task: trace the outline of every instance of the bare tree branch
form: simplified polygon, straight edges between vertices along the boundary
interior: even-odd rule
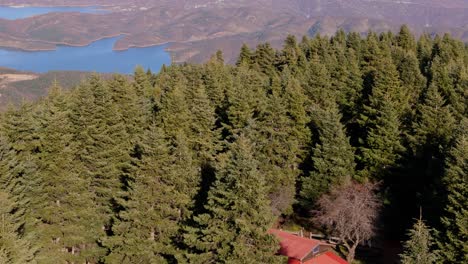
[[[376,190],[378,189],[378,185],[374,183],[366,183],[362,184],[356,183],[350,183],[343,186],[339,186],[332,189],[329,194],[323,195],[317,202],[318,209],[314,218],[315,222],[327,228],[331,234],[340,238],[342,244],[348,251],[347,260],[350,264],[354,258],[356,248],[361,243],[372,238],[375,234],[376,230],[376,223],[382,203],[376,195]]]

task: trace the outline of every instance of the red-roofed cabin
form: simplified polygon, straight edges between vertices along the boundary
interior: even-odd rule
[[[270,229],[268,233],[275,235],[280,242],[280,247],[279,254],[288,257],[288,264],[349,264],[344,260],[331,251],[329,252],[330,246],[317,240],[300,237],[284,231],[274,229]]]

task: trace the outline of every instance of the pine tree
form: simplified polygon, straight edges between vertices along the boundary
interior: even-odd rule
[[[372,77],[372,72],[376,70],[376,66],[383,62],[380,62],[386,55],[381,46],[375,33],[369,32],[366,39],[363,42],[361,54],[362,57],[361,62],[361,66],[364,78],[364,82],[365,88],[370,89],[366,86],[369,86],[367,78]]]
[[[468,247],[467,243],[468,239],[468,192],[468,180],[466,172],[468,171],[468,136],[467,132],[468,126],[468,122],[465,118],[460,126],[456,141],[447,159],[446,172],[444,178],[444,183],[448,197],[444,215],[441,219],[443,226],[439,240],[440,253],[442,257],[443,263],[463,263],[468,261]]]
[[[164,93],[161,99],[161,108],[158,114],[159,121],[167,137],[171,138],[175,138],[179,134],[188,135],[190,127],[191,120],[191,116],[189,108],[187,101],[184,87],[182,83],[177,83]]]
[[[28,237],[23,237],[18,234],[19,229],[21,228],[22,222],[17,216],[19,213],[23,212],[23,208],[11,200],[8,194],[4,191],[0,191],[0,263],[18,264],[35,263],[34,258],[35,250],[28,241]]]
[[[313,148],[312,153],[312,159],[313,169],[308,176],[303,178],[300,193],[304,207],[309,208],[322,194],[327,192],[331,187],[349,183],[354,176],[354,171],[355,167],[354,160],[354,151],[350,144],[346,134],[346,128],[340,123],[341,115],[335,103],[332,102],[327,108],[322,108],[316,107],[313,112],[314,119],[313,122],[318,131],[319,140]]]
[[[274,256],[277,249],[277,242],[267,231],[273,220],[269,206],[264,179],[258,170],[258,164],[253,158],[249,141],[242,134],[229,147],[228,152],[219,157],[216,175],[216,181],[209,192],[206,206],[206,213],[195,217],[196,227],[189,230],[185,237],[185,241],[192,250],[187,256],[191,263],[249,263],[253,262],[268,263],[280,263],[281,258]]]
[[[468,62],[457,62],[450,65],[451,70],[451,75],[453,79],[453,89],[450,93],[448,98],[454,109],[458,120],[462,118],[463,116],[467,116],[468,112],[468,88],[467,90],[468,84]]]
[[[426,92],[423,104],[419,105],[416,119],[413,123],[414,130],[413,131],[413,139],[416,145],[423,146],[433,146],[434,151],[444,150],[448,145],[452,137],[452,132],[455,125],[455,121],[450,106],[446,104],[446,101],[441,94],[439,88],[435,85],[430,85]]]
[[[324,63],[329,61],[329,57],[332,52],[330,41],[327,37],[323,37],[318,34],[310,41],[309,42],[309,49],[307,53],[308,55],[309,61],[314,56],[312,55],[317,54],[322,62],[324,62]],[[304,68],[305,64],[301,66]]]
[[[271,91],[266,100],[264,109],[254,121],[249,124],[252,129],[251,134],[245,135],[257,143],[254,148],[254,157],[260,162],[259,167],[260,172],[264,175],[269,190],[268,192],[274,214],[278,215],[282,213],[290,213],[295,193],[295,184],[300,172],[298,168],[301,161],[305,153],[305,147],[310,137],[310,133],[307,127],[308,120],[305,109],[305,97],[297,81],[291,76],[281,84],[275,79],[271,87]]]
[[[394,45],[395,39],[396,38],[392,32],[390,31],[386,31],[388,32],[381,32],[378,37],[380,46],[384,49],[388,49]]]
[[[220,115],[225,117],[224,129],[223,133],[226,139],[237,134],[245,128],[249,126],[254,119],[254,116],[259,115],[264,109],[266,100],[265,99],[266,94],[264,89],[265,81],[258,73],[245,67],[237,67],[233,81],[233,85],[230,89],[226,91],[226,103],[224,112]]]
[[[95,243],[110,232],[111,220],[118,208],[116,201],[120,199],[125,195],[122,190],[127,182],[132,180],[131,171],[133,170],[131,152],[133,148],[116,105],[112,101],[112,97],[108,87],[98,76],[94,76],[88,82],[81,85],[76,91],[72,100],[71,111],[72,130],[74,135],[73,140],[76,144],[73,147],[75,164],[81,179],[88,183],[88,191],[92,197],[92,203],[88,206],[96,211],[94,216],[98,219],[87,225],[94,227],[89,230],[90,237],[94,237]],[[105,254],[105,249],[95,246],[94,251],[85,257],[89,261],[95,261]]]
[[[394,66],[390,61],[384,60],[377,64],[371,76],[371,93],[367,104],[363,106],[363,110],[359,118],[359,124],[364,128],[365,136],[361,142],[362,145],[359,150],[360,169],[363,177],[383,177],[382,173],[394,166],[399,158],[404,148],[401,143],[400,119],[401,111],[401,88],[397,72]]]
[[[331,81],[330,74],[326,67],[320,60],[319,56],[316,53],[312,58],[309,64],[306,74],[305,88],[304,89],[306,94],[313,103],[319,105],[328,98],[332,97],[336,98],[335,92],[331,88],[332,83]]]
[[[110,214],[112,210],[108,203],[118,194],[121,187],[121,179],[125,177],[126,170],[128,170],[131,162],[130,153],[132,146],[127,140],[128,136],[123,125],[122,116],[118,114],[117,106],[112,103],[111,96],[108,87],[103,81],[98,78],[92,78],[90,82],[94,100],[93,108],[94,112],[89,123],[87,125],[88,129],[87,133],[91,140],[87,146],[89,153],[86,159],[89,158],[88,169],[92,176],[91,186],[95,192],[98,204],[105,214]]]
[[[196,154],[196,158],[201,164],[212,160],[218,145],[220,138],[220,131],[216,127],[216,121],[215,110],[206,93],[205,87],[201,84],[194,87],[192,87],[193,93],[193,97],[190,103],[190,113],[192,113],[192,117],[190,123],[189,142],[191,146],[191,150]]]
[[[427,34],[422,34],[417,43],[417,57],[419,61],[420,69],[421,73],[425,76],[427,77],[429,72],[430,63],[432,56],[432,50],[433,50],[431,37]]]
[[[238,59],[236,63],[237,66],[243,66],[241,65],[248,67],[252,64],[252,56],[253,56],[252,52],[248,46],[248,45],[244,43],[241,48],[240,54]]]
[[[439,257],[432,251],[433,243],[432,230],[426,226],[426,225],[420,218],[408,232],[409,240],[403,243],[404,253],[400,255],[402,264],[428,264],[437,263]]]
[[[225,62],[223,52],[221,50],[217,50],[214,56],[217,62],[223,65],[224,65]]]
[[[141,66],[137,66],[134,73],[134,86],[137,96],[140,97],[147,96],[151,94],[152,85],[147,73],[145,71]]]
[[[122,120],[126,127],[126,131],[129,136],[133,136],[131,142],[135,143],[139,134],[141,134],[145,126],[145,121],[148,116],[146,113],[150,112],[150,101],[143,97],[138,97],[138,88],[137,79],[133,84],[130,84],[126,77],[122,75],[114,75],[107,83],[111,96],[112,104],[118,106],[117,110],[120,113]],[[139,78],[143,78],[139,72],[138,74]],[[151,73],[147,73],[148,76]]]
[[[427,86],[426,84],[426,80],[420,71],[419,66],[418,60],[413,52],[408,52],[401,49],[395,49],[394,54],[394,59],[399,75],[402,87],[402,106],[406,108],[402,110],[405,119],[404,122],[407,127],[410,119],[414,114],[414,112],[424,90]]]
[[[305,95],[304,89],[301,87],[300,82],[285,72],[282,76],[282,89],[280,93],[282,96],[283,103],[286,107],[287,115],[292,121],[293,125],[292,135],[298,139],[300,148],[304,148],[308,143],[310,139],[311,135],[310,128],[309,130],[308,126],[310,119],[307,112],[307,98]],[[302,153],[297,153],[299,157],[303,157]]]
[[[41,152],[41,161],[38,171],[38,177],[42,187],[34,190],[35,200],[40,202],[40,206],[34,209],[34,217],[36,221],[36,232],[38,252],[35,259],[40,263],[80,262],[84,262],[88,254],[92,255],[96,247],[91,230],[100,228],[95,217],[96,212],[88,206],[92,203],[92,199],[87,190],[89,182],[79,177],[79,173],[76,169],[73,158],[73,135],[70,125],[67,98],[56,83],[51,89],[48,97],[39,107],[41,111],[40,117],[45,128],[40,132]]]
[[[284,46],[277,63],[280,70],[284,70],[286,66],[290,69],[294,76],[295,75],[300,74],[303,69],[305,69],[306,59],[304,54],[298,45],[296,37],[292,35],[288,35],[285,41]]]
[[[329,70],[331,79],[331,89],[336,91],[336,98],[341,110],[343,114],[343,119],[345,123],[356,121],[354,120],[357,116],[358,106],[360,102],[360,97],[363,83],[361,70],[360,70],[356,55],[354,51],[350,49],[345,52],[341,51],[337,52],[337,59],[333,68]]]
[[[29,230],[28,234],[25,234],[24,229],[27,220],[27,215],[30,211],[28,207],[29,199],[24,192],[25,188],[24,183],[25,179],[20,179],[17,174],[9,170],[19,171],[22,162],[15,162],[14,166],[6,166],[12,162],[11,144],[3,133],[9,133],[2,128],[0,131],[0,165],[0,184],[1,188],[0,195],[0,263],[10,263],[15,264],[34,263],[34,254],[38,251],[32,244],[33,233]],[[10,118],[0,118],[0,122],[12,122]],[[22,168],[22,173],[27,171]],[[23,174],[26,176],[29,174]]]
[[[259,44],[256,49],[254,55],[254,61],[257,66],[259,71],[264,73],[270,77],[275,74],[275,67],[274,69],[275,61],[275,51],[268,42],[264,44]]]
[[[412,127],[408,136],[410,149],[407,151],[409,158],[408,165],[404,164],[407,170],[406,175],[416,184],[407,186],[412,188],[405,193],[413,194],[412,200],[419,206],[423,206],[429,216],[427,220],[435,227],[443,210],[444,202],[440,197],[443,196],[444,191],[441,179],[444,171],[444,164],[445,158],[449,145],[452,140],[456,121],[453,116],[451,108],[440,93],[439,88],[433,84],[428,87],[425,93],[421,104],[417,106],[416,114],[411,125]]]
[[[442,58],[436,56],[431,65],[431,84],[436,85],[442,94],[458,116],[458,119],[466,113],[466,104],[468,100],[468,96],[466,92],[466,86],[468,82],[468,74],[467,67],[460,62],[454,62],[444,63]]]
[[[400,29],[400,30],[397,36],[396,35],[397,40],[397,44],[406,51],[416,51],[416,42],[414,38],[407,25],[403,25]]]
[[[11,200],[15,203],[19,204],[25,211],[18,216],[23,226],[21,233],[24,236],[34,236],[36,220],[33,213],[34,209],[41,208],[41,200],[36,198],[36,194],[40,194],[42,186],[37,174],[39,163],[40,138],[38,133],[41,127],[37,119],[35,119],[35,112],[32,104],[23,104],[18,110],[10,109],[3,115],[0,130],[5,145],[0,162],[0,187],[8,193]],[[34,240],[31,246],[35,246]]]
[[[337,30],[335,34],[330,40],[335,49],[339,49],[344,50],[346,47],[346,32],[341,28],[338,30]]]
[[[359,57],[358,58],[359,62],[361,59],[362,58],[358,55],[362,54],[363,44],[364,44],[360,34],[356,32],[350,32],[347,37],[346,44],[348,48],[354,50]]]
[[[226,66],[215,59],[213,59],[204,64],[204,73],[202,77],[203,79],[207,95],[210,100],[215,108],[215,112],[219,112],[222,104],[225,99],[226,90],[228,90],[232,85],[232,76]]]
[[[173,262],[177,253],[176,244],[181,222],[189,216],[188,211],[193,197],[189,196],[195,191],[190,191],[189,188],[196,189],[197,184],[195,176],[197,173],[191,159],[187,146],[180,140],[179,145],[171,147],[162,129],[153,124],[150,130],[146,131],[143,140],[142,158],[138,165],[138,169],[134,178],[129,187],[129,198],[121,201],[123,209],[118,215],[112,228],[113,236],[103,241],[109,249],[110,254],[105,258],[106,263],[169,263]]]

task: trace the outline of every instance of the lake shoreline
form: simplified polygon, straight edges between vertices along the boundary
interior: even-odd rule
[[[21,39],[11,35],[10,38],[0,42],[0,49],[11,51],[32,52],[49,52],[56,51],[60,46],[71,47],[85,47],[91,45],[96,42],[104,39],[130,35],[132,34],[119,32],[119,33],[103,36],[92,39],[84,39],[73,41],[51,41],[39,39]],[[43,8],[93,8],[99,10],[113,12],[113,8],[119,7],[115,5],[98,5],[100,4],[92,5],[87,4],[83,5],[52,5],[42,4],[38,5],[34,4],[19,4],[17,5],[0,5],[0,8],[4,7],[12,9]],[[113,51],[120,52],[126,51],[131,49],[146,48],[161,46],[164,46],[164,50],[172,55],[171,45],[179,42],[169,41],[160,41],[134,44],[130,42],[122,43],[120,39],[118,39],[112,48]],[[4,19],[7,20],[17,20],[26,19],[30,17],[11,19],[6,17],[0,17],[0,21]],[[34,16],[43,15],[41,14],[35,14]],[[79,11],[70,11],[73,12],[81,12]],[[90,15],[94,13],[86,13]]]
[[[52,42],[37,40],[27,40],[32,42],[36,42],[48,45],[52,45],[55,47],[47,48],[23,48],[19,47],[3,46],[0,43],[0,49],[16,51],[30,52],[53,51],[57,50],[58,46],[75,47],[86,47],[98,41],[106,39],[119,37],[121,36],[130,35],[127,33],[122,33],[120,34],[112,35],[100,37],[92,40],[88,43],[80,44],[76,44],[64,42]],[[175,42],[164,42],[152,44],[136,45],[131,45],[121,48],[115,48],[117,41],[112,49],[114,51],[125,51],[134,48],[146,48],[160,46],[169,45]],[[166,51],[169,51],[169,48],[165,48]]]
[[[147,68],[151,68],[154,72],[158,71],[163,64],[167,65],[171,63],[171,53],[167,51],[167,45],[154,45],[143,48],[130,48],[118,51],[114,49],[116,42],[122,37],[122,33],[117,35],[107,36],[98,39],[87,45],[65,45],[62,43],[54,49],[43,51],[34,51],[19,49],[0,49],[0,54],[4,59],[0,62],[0,66],[22,71],[38,72],[40,73],[57,70],[76,71],[94,71],[102,73],[118,73],[131,74],[137,64]]]

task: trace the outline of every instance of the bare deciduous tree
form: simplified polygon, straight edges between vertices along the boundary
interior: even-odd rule
[[[338,237],[341,243],[348,251],[347,260],[350,264],[354,260],[356,248],[361,243],[373,237],[376,231],[376,223],[381,206],[381,202],[375,193],[379,185],[372,183],[366,183],[362,184],[354,183],[350,183],[346,185],[333,188],[328,194],[324,194],[317,202],[318,209],[313,219],[316,223],[326,227],[331,234]]]

